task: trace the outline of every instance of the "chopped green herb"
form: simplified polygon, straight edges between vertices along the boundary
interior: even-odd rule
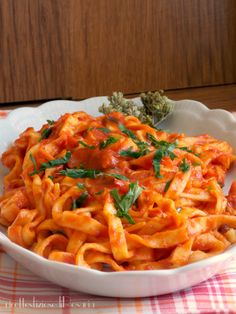
[[[96,178],[97,175],[102,173],[101,171],[93,169],[83,169],[79,168],[81,169],[71,169],[61,170],[59,173],[59,174],[73,178]]]
[[[78,199],[74,199],[72,203],[72,208],[73,210],[78,208],[82,206],[84,202],[88,197],[88,193],[86,192],[85,192],[81,194]]]
[[[110,133],[112,131],[109,129],[104,127],[101,127],[97,129],[99,130],[106,134]]]
[[[184,151],[186,151],[190,153],[192,153],[194,152],[187,147],[177,147],[180,149]]]
[[[127,220],[130,224],[134,224],[135,223],[133,219],[128,213],[129,210],[134,203],[135,203],[139,196],[142,191],[142,189],[138,184],[137,182],[133,183],[129,183],[129,191],[124,195],[120,195],[117,189],[115,189],[110,192],[115,202],[115,206],[117,210],[116,216],[123,218],[121,217],[123,217],[127,219]]]
[[[121,150],[120,152],[120,156],[125,157],[138,158],[142,156],[142,155],[141,151],[133,151],[132,148],[128,148],[127,150]]]
[[[179,168],[182,172],[186,172],[189,171],[190,167],[190,164],[186,162],[186,159],[184,158],[179,166]]]
[[[169,179],[171,180],[167,181],[164,189],[164,192],[168,192],[166,191],[168,190],[173,179]]]
[[[87,132],[89,132],[93,130],[94,128],[95,127],[91,126],[87,129]]]
[[[116,138],[115,138],[111,136],[109,137],[107,137],[109,138],[101,142],[100,143],[99,145],[100,149],[104,149],[109,145],[115,143],[120,139]]]
[[[51,160],[47,162],[42,163],[38,170],[36,170],[36,162],[32,155],[31,154],[30,158],[34,165],[34,171],[29,174],[31,176],[35,174],[39,173],[45,170],[45,169],[52,168],[56,166],[63,165],[67,163],[71,157],[71,152],[69,151],[67,151],[64,157],[52,160]]]
[[[39,169],[39,171],[44,171],[45,169],[52,168],[56,166],[63,165],[65,164],[70,160],[71,156],[71,152],[69,151],[67,151],[64,157],[63,157],[56,159],[48,161],[49,162],[42,163]]]
[[[138,140],[138,139],[133,132],[126,128],[123,124],[119,123],[118,128],[119,126],[120,131],[125,134],[129,137],[134,140]]]
[[[89,145],[86,143],[82,141],[78,141],[78,143],[85,147],[90,149],[94,149],[96,147],[93,145]]]
[[[34,169],[34,171],[28,174],[31,176],[38,173],[37,168],[36,161],[33,155],[30,153],[30,157],[29,155],[31,161],[32,161]]]
[[[77,187],[83,190],[85,189],[85,187],[84,183],[77,183],[77,185],[76,183]]]
[[[53,181],[54,180],[54,176],[50,175],[47,177],[49,178]]]
[[[41,134],[40,140],[38,141],[44,140],[42,139],[46,139],[51,135],[52,131],[53,128],[51,127],[44,129]]]
[[[94,194],[96,195],[101,195],[104,191],[104,189],[103,189],[99,190],[99,191]]]
[[[159,147],[160,145],[159,146],[159,141],[151,134],[150,133],[146,133],[146,135],[148,139],[149,140],[150,140],[152,145],[155,147]]]
[[[171,143],[164,141],[159,141],[158,143],[159,147],[156,151],[152,162],[155,174],[155,175],[157,178],[161,178],[162,176],[160,173],[160,164],[162,160],[162,158],[168,156],[173,160],[176,156],[173,152],[173,149],[175,149],[177,144],[176,142],[172,143]]]
[[[116,179],[128,181],[130,180],[125,176],[120,174],[111,173],[107,174],[109,173],[104,173],[104,175],[116,178]]]
[[[45,120],[47,121],[49,125],[54,125],[55,123],[55,121],[53,120]]]

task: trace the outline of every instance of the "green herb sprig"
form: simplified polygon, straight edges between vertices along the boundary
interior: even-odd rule
[[[30,154],[30,158],[34,166],[34,171],[28,174],[31,176],[35,174],[37,174],[41,172],[46,170],[46,169],[55,167],[61,165],[67,164],[71,157],[71,152],[69,151],[67,151],[64,157],[63,157],[45,162],[41,164],[38,170],[36,168],[36,162],[32,154]]]
[[[153,161],[152,162],[156,178],[162,178],[162,176],[160,173],[161,162],[163,157],[167,157],[168,156],[173,160],[176,156],[173,152],[177,145],[176,142],[171,143],[164,141],[159,141],[159,146],[154,155]]]
[[[112,173],[105,173],[99,170],[93,169],[86,169],[82,168],[76,169],[78,168],[74,168],[72,169],[68,169],[62,170],[58,173],[61,175],[67,176],[75,179],[78,178],[92,178],[94,179],[98,176],[106,176],[113,177],[117,179],[122,180],[129,181],[129,179],[125,176],[120,174]]]
[[[53,127],[55,123],[55,121],[53,120],[47,120],[48,124],[52,127],[47,128],[42,131],[41,136],[39,141],[44,140],[42,139],[46,139],[51,135],[53,128]]]
[[[179,168],[182,172],[186,172],[189,171],[190,167],[190,164],[188,163],[187,162],[185,158],[184,158],[179,166]]]
[[[121,218],[123,217],[127,219],[127,220],[130,224],[134,224],[135,223],[133,219],[129,214],[128,212],[132,205],[135,203],[139,196],[142,191],[142,189],[138,184],[137,182],[133,183],[130,183],[128,192],[124,195],[120,195],[117,189],[115,189],[110,192],[115,202],[115,207],[117,211],[116,215]]]
[[[72,203],[72,208],[73,210],[82,206],[85,201],[88,197],[89,196],[87,192],[83,192],[79,197],[78,199],[74,199]]]
[[[89,145],[83,141],[79,140],[78,143],[85,147],[89,149],[93,149],[96,147],[93,145]]]
[[[108,146],[117,142],[119,139],[111,136],[110,135],[107,139],[101,142],[100,143],[99,145],[100,149],[104,149]]]

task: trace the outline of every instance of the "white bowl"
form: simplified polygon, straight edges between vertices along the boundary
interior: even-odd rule
[[[16,260],[34,273],[62,286],[87,293],[113,297],[143,297],[162,294],[169,293],[189,287],[199,283],[211,277],[227,266],[236,253],[236,245],[232,246],[223,253],[210,258],[175,269],[165,270],[132,271],[120,272],[111,272],[107,273],[67,264],[51,261],[41,257],[32,252],[21,247],[15,244],[8,239],[5,234],[5,229],[1,226],[0,239],[0,243],[6,252]],[[195,135],[207,133],[217,138],[228,141],[236,152],[236,120],[233,115],[223,110],[210,110],[199,102],[187,100],[175,102],[175,108],[173,114],[164,121],[161,127],[174,132],[183,132],[189,135]],[[45,124],[47,119],[57,119],[62,114],[66,112],[71,112],[83,110],[95,116],[99,115],[98,108],[103,102],[107,102],[107,97],[96,97],[79,102],[71,101],[54,101],[46,103],[37,108],[22,108],[12,111],[6,119],[0,121],[0,155],[9,146],[20,133],[29,126],[39,129],[44,122]],[[236,167],[233,167],[227,176],[225,188],[226,193],[234,177],[236,179]],[[0,166],[0,193],[2,189],[2,179],[7,170]]]

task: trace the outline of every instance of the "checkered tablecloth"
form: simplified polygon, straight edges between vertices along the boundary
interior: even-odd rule
[[[236,259],[224,270],[220,273],[212,278],[194,287],[175,293],[159,296],[133,299],[109,298],[89,295],[67,289],[53,284],[43,279],[36,276],[9,257],[5,252],[0,250],[0,313],[23,314],[37,314],[41,313],[58,314],[71,314],[76,313],[97,314],[101,314],[105,313],[110,314],[156,314],[161,313],[170,314],[174,313],[181,314],[189,313],[193,314],[198,313],[236,313]],[[8,112],[0,112],[0,118],[4,118]]]

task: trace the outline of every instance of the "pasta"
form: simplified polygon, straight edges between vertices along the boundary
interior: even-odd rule
[[[95,118],[83,112],[76,112],[72,114],[65,114],[56,121],[49,121],[38,131],[28,127],[2,156],[2,163],[11,170],[4,178],[4,191],[0,199],[0,223],[6,227],[10,240],[50,260],[73,264],[94,269],[118,271],[135,270],[165,269],[178,267],[221,253],[236,241],[236,182],[232,183],[228,196],[224,196],[222,189],[227,171],[236,158],[230,145],[226,142],[217,140],[207,134],[191,137],[181,134],[170,134],[141,123],[137,118],[116,112]]]

